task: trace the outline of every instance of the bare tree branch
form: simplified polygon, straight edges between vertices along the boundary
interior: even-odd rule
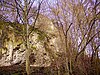
[[[19,8],[17,6],[18,5],[16,0],[15,1],[16,5],[17,13],[19,17],[23,24],[24,24],[24,22],[21,17],[19,10]]]
[[[84,52],[86,47],[91,41],[100,31],[99,31],[93,35],[86,43],[86,44],[82,50],[77,54],[75,58],[75,62],[76,62],[79,55],[83,52]]]
[[[29,14],[30,10],[31,9],[33,4],[35,0],[34,0],[29,7],[29,9],[27,11],[27,16]],[[32,0],[30,0],[30,1],[31,1]]]
[[[31,34],[35,27],[36,22],[38,18],[40,11],[41,5],[43,1],[43,0],[40,2],[39,3],[38,9],[35,20],[33,24],[33,29],[30,31],[29,36]]]

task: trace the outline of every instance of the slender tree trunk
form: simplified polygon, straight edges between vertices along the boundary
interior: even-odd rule
[[[26,0],[24,0],[24,4],[25,4],[23,15],[24,17],[25,27],[24,31],[25,31],[24,37],[25,39],[24,43],[26,47],[26,69],[27,75],[30,75],[30,62],[29,58],[30,54],[29,47],[29,27],[28,20],[28,16],[27,11],[28,13],[27,9],[28,11],[28,1]]]
[[[29,55],[29,51],[27,47],[26,49],[26,69],[27,75],[30,75],[30,64]]]
[[[27,35],[26,40],[26,69],[27,75],[30,75],[30,62],[29,58],[30,54],[29,47],[29,39],[28,34],[29,34],[28,30],[29,28],[27,23],[27,25],[26,29],[27,27],[26,32],[27,33],[26,37]]]
[[[26,69],[27,75],[30,75],[30,62],[29,58],[30,54],[29,47],[29,31],[28,33],[29,27],[27,23],[26,28],[26,44],[25,42],[26,48]]]

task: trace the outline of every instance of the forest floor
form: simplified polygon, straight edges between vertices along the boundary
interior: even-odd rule
[[[0,75],[27,75],[25,69],[25,65],[13,65],[11,66],[6,66],[0,67]],[[55,74],[51,74],[50,71],[50,67],[31,67],[31,75],[53,75]],[[49,70],[48,71],[48,69],[49,69]]]

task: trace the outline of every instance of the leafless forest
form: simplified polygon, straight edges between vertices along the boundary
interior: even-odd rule
[[[100,75],[100,0],[0,0],[0,75]]]

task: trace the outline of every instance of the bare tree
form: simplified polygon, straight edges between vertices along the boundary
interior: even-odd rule
[[[46,4],[49,9],[48,10],[48,15],[46,10],[46,14],[51,18],[49,19],[53,19],[53,23],[57,25],[60,32],[59,25],[62,30],[64,35],[65,46],[67,47],[62,46],[63,48],[64,51],[65,49],[66,54],[65,58],[68,58],[68,60],[67,60],[69,64],[66,65],[70,68],[68,68],[66,69],[70,72],[68,74],[72,73],[72,68],[73,64],[71,63],[76,63],[77,59],[80,63],[80,59],[79,61],[78,58],[82,57],[86,58],[84,57],[88,54],[90,54],[90,52],[95,50],[95,49],[97,50],[99,45],[94,45],[96,44],[95,40],[93,43],[93,40],[97,38],[97,36],[100,32],[98,29],[99,25],[98,23],[99,21],[98,15],[100,14],[100,11],[98,10],[100,2],[97,0],[96,1],[88,0],[82,1],[84,0],[78,1],[80,0],[73,1],[75,0],[55,0],[54,2],[50,4],[50,2],[45,2],[45,6]],[[89,45],[91,47],[93,47],[93,49],[89,50],[91,51],[87,53]],[[95,46],[91,46],[91,42],[93,45]],[[98,56],[98,50],[96,55]],[[70,67],[69,65],[70,63]],[[54,5],[56,6],[53,6]]]
[[[11,0],[5,1],[7,0],[2,0],[0,3],[2,6],[1,12],[2,11],[0,14],[4,15],[5,17],[8,13],[9,16],[8,18],[10,18],[10,21],[11,21],[23,24],[23,30],[22,28],[23,35],[22,35],[25,47],[27,48],[25,48],[26,50],[26,69],[27,75],[30,75],[30,62],[29,58],[30,54],[29,41],[29,37],[32,32],[34,29],[36,21],[38,17],[40,11],[40,7],[42,3],[42,0],[38,1],[38,0],[23,0],[25,1],[21,0]],[[37,6],[36,5],[37,9],[34,9],[35,6],[34,5],[36,1],[37,1],[38,5]],[[32,23],[30,23],[30,20],[33,16],[34,22]],[[30,32],[29,27],[30,24],[34,24],[32,25],[32,29]],[[10,54],[12,58],[12,50],[14,49],[10,48],[11,50],[10,49],[11,53]],[[2,13],[7,13],[6,15]],[[9,17],[13,17],[13,19],[12,19]],[[9,9],[9,13],[7,12]],[[12,13],[11,16],[9,14]],[[14,46],[10,46],[8,47],[12,47]],[[9,45],[11,45],[10,43]]]

